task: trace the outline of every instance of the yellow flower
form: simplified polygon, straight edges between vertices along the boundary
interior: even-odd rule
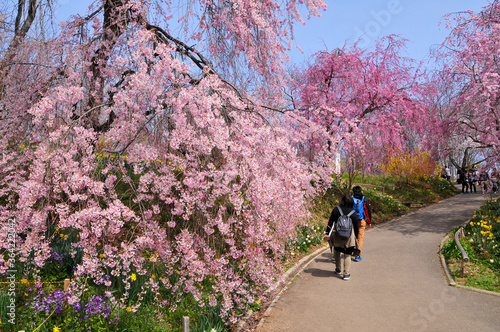
[[[135,281],[137,278],[136,279],[136,274],[134,273],[132,273],[131,277],[131,281]]]
[[[153,273],[152,278],[155,279],[155,275]]]
[[[53,329],[53,332],[60,332],[61,331],[60,328],[59,329],[56,325]]]
[[[60,234],[61,239],[64,235],[65,234]]]
[[[64,238],[67,239],[68,237],[67,233],[65,236],[64,234]]]
[[[131,312],[131,310],[132,310],[130,306],[129,305],[126,309],[127,312]]]
[[[21,281],[22,284],[25,284],[29,281],[25,278],[22,278]]]
[[[103,254],[100,254],[99,257],[102,258],[103,258]]]
[[[58,231],[59,231],[60,228],[59,227],[55,227],[55,230]]]

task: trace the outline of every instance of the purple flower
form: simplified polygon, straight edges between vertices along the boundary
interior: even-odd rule
[[[104,298],[100,296],[95,295],[90,298],[88,303],[85,305],[84,310],[87,315],[92,314],[100,314],[104,316],[104,317],[108,317],[112,310],[110,305],[106,305],[105,300]]]
[[[88,319],[93,316],[98,316],[106,318],[109,318],[109,324],[118,324],[118,314],[113,312],[112,306],[109,303],[110,295],[105,296],[93,295],[86,302],[77,302],[71,306],[75,313],[81,313],[84,319]],[[70,292],[59,291],[55,291],[51,293],[46,293],[42,291],[39,291],[32,301],[31,306],[35,313],[44,313],[48,314],[54,310],[57,313],[61,313],[63,309],[63,306],[70,296]],[[28,306],[30,303],[26,303]]]
[[[53,259],[61,264],[63,261],[64,255],[58,253],[54,251],[51,254],[52,259]]]
[[[31,304],[36,313],[41,312],[50,313],[51,309],[55,309],[56,313],[62,312],[64,302],[69,298],[70,294],[69,292],[61,291],[55,291],[52,293],[46,294],[41,290],[35,297]]]

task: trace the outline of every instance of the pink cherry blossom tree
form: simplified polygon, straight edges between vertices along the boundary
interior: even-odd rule
[[[400,152],[416,144],[415,134],[423,123],[424,106],[421,94],[424,89],[424,74],[413,61],[403,56],[404,41],[391,35],[379,41],[374,51],[363,50],[356,45],[332,51],[326,51],[317,53],[312,64],[303,70],[299,70],[290,96],[294,101],[294,105],[303,117],[323,127],[328,134],[328,141],[330,148],[330,155],[340,150],[344,155],[345,164],[352,169],[367,169],[369,164],[376,164],[386,157],[387,152],[396,151]]]
[[[191,1],[184,4],[162,1],[107,0],[93,2],[87,17],[75,17],[63,24],[59,36],[44,42],[25,38],[17,44],[15,54],[2,53],[2,84],[0,142],[0,211],[3,218],[16,220],[18,260],[26,266],[30,278],[37,278],[50,256],[52,240],[64,233],[72,235],[73,255],[83,254],[75,270],[71,301],[76,301],[87,285],[86,278],[110,291],[112,277],[129,289],[132,274],[147,276],[143,291],[165,289],[176,299],[190,293],[203,306],[221,303],[225,314],[252,301],[255,295],[276,281],[281,270],[279,262],[287,254],[286,245],[307,215],[308,197],[316,195],[319,183],[328,183],[329,175],[321,164],[312,163],[297,152],[297,146],[306,136],[304,122],[298,124],[293,116],[276,111],[281,102],[277,93],[283,81],[283,64],[294,21],[302,22],[298,5],[305,4],[310,16],[326,7],[321,0],[294,1]],[[245,86],[233,78],[243,63],[254,83]],[[1,247],[6,249],[7,223],[2,222]],[[151,274],[147,268],[160,265],[163,279]],[[124,293],[116,302],[125,308],[128,294]],[[297,129],[297,136],[290,133],[292,123]],[[3,256],[2,272],[9,267]]]
[[[480,12],[476,14],[469,12],[448,16],[449,25],[452,29],[450,35],[442,45],[440,56],[444,59],[440,74],[442,79],[451,91],[451,96],[444,107],[437,113],[444,115],[442,121],[437,121],[443,136],[450,138],[448,146],[452,146],[466,148],[468,152],[476,149],[482,156],[476,162],[481,161],[484,157],[487,164],[492,165],[499,161],[499,100],[498,77],[499,73],[498,50],[500,43],[498,35],[500,12],[500,5],[498,1],[494,1]]]

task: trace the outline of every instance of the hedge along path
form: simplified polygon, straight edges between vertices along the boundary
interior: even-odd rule
[[[486,202],[482,194],[466,194],[453,197],[367,230],[363,252],[364,261],[351,264],[351,277],[349,281],[344,281],[334,274],[334,266],[331,253],[327,250],[313,260],[298,276],[295,281],[266,314],[255,330],[259,332],[298,331],[332,331],[337,329],[359,331],[498,331],[500,320],[498,313],[500,297],[449,286],[439,259],[439,246],[445,234],[470,219],[476,209]]]

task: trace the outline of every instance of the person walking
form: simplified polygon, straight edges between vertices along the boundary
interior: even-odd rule
[[[364,239],[364,235],[366,227],[371,227],[371,218],[372,220],[371,208],[367,199],[362,193],[362,189],[359,185],[352,188],[353,193],[352,197],[354,201],[354,209],[357,211],[360,222],[359,223],[359,233],[357,237],[360,253],[353,259],[358,262],[363,259],[361,255],[363,246]]]
[[[470,169],[468,173],[468,175],[467,179],[470,191],[472,193],[474,188],[474,193],[476,193],[476,181],[477,181],[476,177],[476,173],[474,169]]]
[[[460,178],[459,179],[462,185],[462,193],[467,193],[469,188],[468,181],[468,173],[466,170],[462,170],[460,174]]]
[[[457,184],[461,184],[462,182],[462,171],[461,169],[457,169],[456,182]]]
[[[324,239],[330,242],[334,249],[335,269],[335,274],[342,275],[344,280],[350,280],[350,275],[351,257],[359,252],[359,248],[357,238],[359,231],[359,220],[358,215],[353,208],[354,206],[354,199],[350,196],[346,195],[341,198],[339,206],[334,208],[331,213],[325,233]],[[334,229],[334,223],[338,220],[341,215],[350,215],[352,222],[352,228],[350,237],[347,239],[342,238],[334,231],[332,233],[332,228]],[[343,258],[341,257],[341,253],[343,253]]]
[[[493,191],[495,195],[498,188],[498,182],[499,174],[496,168],[493,168],[491,174],[490,179],[491,177],[492,187],[492,191]]]
[[[451,171],[449,167],[450,166],[446,166],[445,171],[446,178],[448,182],[451,182]]]
[[[482,168],[479,172],[479,184],[481,188],[483,196],[485,194],[491,185],[491,182],[489,178],[488,172],[483,169]]]

